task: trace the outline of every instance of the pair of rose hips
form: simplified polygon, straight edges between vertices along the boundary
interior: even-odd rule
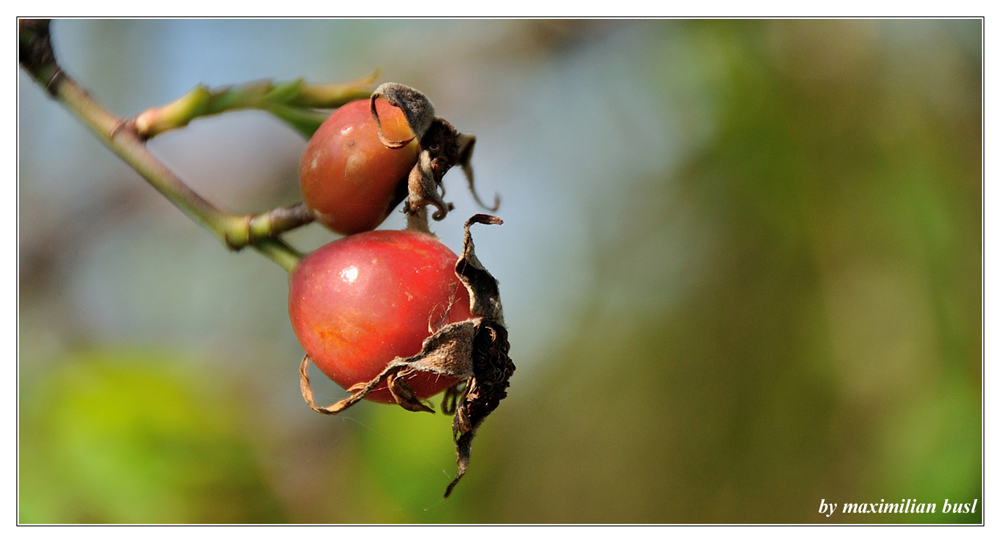
[[[322,372],[345,389],[371,381],[394,359],[417,355],[424,340],[436,329],[471,318],[469,294],[454,272],[458,256],[428,233],[417,231],[373,231],[408,194],[408,175],[415,171],[422,149],[410,122],[426,124],[427,120],[408,118],[403,110],[380,98],[349,103],[336,110],[313,135],[301,157],[299,173],[304,202],[319,223],[347,237],[324,246],[303,259],[290,275],[289,313],[294,331],[307,355]],[[425,372],[414,372],[406,377],[406,383],[420,401],[456,385],[456,378]],[[364,398],[391,404],[397,401],[384,382]],[[457,155],[459,149],[454,145],[442,154]],[[433,166],[425,172],[433,175]]]
[[[443,201],[442,177],[453,165],[461,165],[478,204],[468,163],[476,138],[457,132],[450,123],[434,115],[433,106],[419,91],[389,82],[377,88],[370,100],[347,104],[333,113],[308,142],[300,163],[300,178],[305,204],[316,220],[347,237],[329,244],[306,257],[291,271],[289,309],[293,329],[306,353],[300,367],[303,398],[316,411],[333,415],[365,398],[418,411],[431,411],[423,401],[447,389],[441,410],[452,414],[458,469],[445,493],[447,497],[468,468],[472,441],[479,426],[505,396],[514,367],[508,355],[509,346],[497,281],[476,257],[469,229],[473,223],[500,224],[499,218],[477,213],[466,222],[461,258],[428,232],[428,206],[436,207],[433,217],[441,220],[453,206]],[[307,373],[309,361],[353,395],[326,408],[315,405]],[[408,227],[403,231],[373,231],[404,198]]]

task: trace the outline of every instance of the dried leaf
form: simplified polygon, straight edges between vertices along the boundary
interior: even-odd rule
[[[499,195],[494,195],[494,202],[492,206],[488,206],[482,202],[475,188],[473,169],[471,165],[471,158],[476,141],[475,135],[459,133],[457,135],[457,162],[461,167],[464,174],[467,180],[469,190],[477,204],[481,207],[493,213],[498,210],[500,203]]]
[[[515,367],[509,356],[509,346],[497,281],[485,268],[476,256],[470,228],[473,223],[492,224],[502,224],[502,220],[491,215],[477,214],[466,222],[462,256],[456,264],[456,273],[469,290],[471,300],[472,314],[480,318],[472,346],[473,375],[467,380],[465,391],[459,401],[453,422],[453,431],[456,442],[457,474],[446,490],[445,497],[449,496],[457,483],[464,475],[469,465],[472,441],[478,429],[485,419],[507,395],[506,390]]]
[[[407,201],[405,209],[407,213],[414,215],[429,205],[434,205],[437,209],[432,216],[436,220],[442,220],[453,207],[442,199],[443,194],[439,194],[440,183],[435,178],[432,168],[432,159],[428,150],[420,151],[418,162],[411,171],[408,178],[409,197]]]
[[[414,393],[409,385],[405,380],[405,376],[414,372],[406,369],[397,373],[388,375],[386,380],[388,388],[396,403],[400,405],[404,409],[416,412],[427,412],[434,413],[434,409],[423,403]]]
[[[506,329],[494,322],[484,321],[478,330],[473,349],[474,376],[468,379],[466,390],[456,411],[453,421],[453,431],[456,443],[457,467],[456,476],[447,488],[444,496],[448,497],[455,486],[464,475],[470,462],[472,441],[478,429],[488,415],[496,409],[500,401],[508,396],[506,390],[515,367],[508,354],[509,348]]]
[[[473,374],[472,355],[472,347],[477,327],[477,318],[446,325],[424,341],[421,352],[408,358],[396,358],[378,375],[368,382],[355,384],[347,390],[353,394],[349,398],[339,401],[329,407],[320,407],[315,404],[307,372],[308,364],[311,360],[307,354],[303,359],[300,366],[300,386],[306,403],[315,411],[326,414],[336,414],[358,402],[387,380],[393,379],[396,383],[395,389],[390,382],[390,392],[398,399],[402,398],[406,403],[401,405],[409,410],[426,410],[413,405],[414,401],[419,402],[403,379],[395,378],[402,370],[411,373],[415,371],[428,372],[456,378],[465,378]]]

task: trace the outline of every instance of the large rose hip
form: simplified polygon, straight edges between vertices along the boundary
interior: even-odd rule
[[[420,351],[423,340],[444,325],[469,319],[471,315],[468,292],[455,274],[456,255],[431,235],[410,231],[374,231],[351,236],[326,245],[305,258],[290,274],[289,312],[294,331],[305,351],[319,369],[345,389],[372,380],[395,358],[413,356]],[[417,373],[406,380],[417,397],[425,400],[456,383],[454,379],[426,373]],[[393,398],[384,383],[365,398],[392,404]]]
[[[407,176],[417,162],[419,144],[408,124],[402,111],[382,99],[377,99],[376,104],[384,134],[392,140],[409,141],[400,148],[388,148],[380,141],[368,100],[355,101],[338,108],[318,129],[308,143],[300,160],[299,175],[304,202],[317,221],[334,231],[343,234],[352,234],[375,229],[390,213],[394,204],[399,203],[405,195]]]

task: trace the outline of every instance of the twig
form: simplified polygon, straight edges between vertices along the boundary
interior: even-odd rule
[[[135,117],[136,133],[146,140],[164,132],[183,127],[196,118],[214,115],[230,111],[249,109],[259,109],[269,112],[289,124],[307,138],[311,136],[329,114],[314,109],[332,109],[352,101],[369,97],[377,72],[361,79],[341,84],[309,84],[300,79],[288,82],[276,83],[267,80],[213,89],[199,85],[180,98],[166,105],[146,110]]]
[[[231,250],[239,250],[249,245],[287,270],[294,268],[302,256],[279,237],[281,233],[312,222],[312,217],[302,204],[276,209],[260,214],[240,215],[224,212],[195,192],[147,150],[144,137],[137,131],[136,120],[124,120],[112,114],[101,106],[79,85],[63,71],[57,63],[51,44],[48,20],[19,20],[19,59],[22,66],[46,92],[59,101],[88,126],[105,145],[190,218],[213,233]],[[202,109],[200,113],[186,117],[175,109],[171,114],[174,120],[192,119],[209,111],[219,112],[233,108],[224,104],[215,110]],[[311,104],[319,101],[314,88],[302,99]],[[167,123],[159,126],[176,128],[180,126]]]

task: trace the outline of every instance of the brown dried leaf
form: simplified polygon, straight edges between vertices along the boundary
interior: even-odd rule
[[[515,367],[509,356],[509,344],[504,323],[498,283],[476,257],[470,228],[473,223],[502,224],[502,220],[494,216],[479,214],[472,217],[466,222],[462,256],[456,264],[456,273],[469,290],[471,300],[472,314],[483,319],[478,323],[472,346],[473,375],[467,380],[465,391],[459,401],[453,422],[453,431],[456,442],[457,474],[446,490],[445,497],[449,496],[457,483],[464,475],[470,462],[472,441],[478,429],[485,419],[507,395],[506,390]]]
[[[472,319],[447,325],[425,340],[419,354],[406,358],[396,358],[378,375],[367,383],[357,383],[347,390],[353,394],[349,398],[342,400],[329,407],[320,407],[315,404],[307,372],[309,357],[305,355],[300,366],[300,385],[305,401],[313,410],[326,414],[336,414],[361,400],[384,382],[388,381],[390,391],[400,404],[409,410],[434,411],[419,403],[408,385],[398,374],[404,371],[408,374],[416,371],[427,372],[461,379],[473,375],[472,358],[472,347],[477,328],[478,319]]]
[[[303,357],[300,366],[300,386],[303,397],[308,406],[315,411],[324,414],[336,414],[342,411],[356,403],[373,390],[377,383],[369,388],[372,383],[364,384],[357,384],[351,387],[349,391],[354,391],[351,396],[336,403],[328,407],[323,407],[319,406],[315,403],[307,371],[308,365],[311,360],[308,355]],[[383,379],[387,377],[379,375]],[[401,370],[397,367],[396,371]]]
[[[468,183],[469,190],[477,204],[481,207],[493,213],[498,210],[500,203],[499,195],[495,194],[494,198],[494,202],[492,206],[487,206],[480,198],[475,187],[473,169],[471,165],[471,159],[476,141],[476,137],[470,134],[458,133],[456,142],[457,144],[457,154],[456,161],[460,165]]]
[[[430,205],[437,208],[433,215],[434,220],[442,220],[453,207],[451,204],[445,202],[439,192],[440,182],[436,180],[432,167],[433,160],[428,150],[422,150],[419,155],[418,162],[410,172],[408,179],[409,196],[404,210],[412,216]]]
[[[405,370],[394,374],[390,374],[386,380],[388,388],[396,403],[405,409],[416,412],[427,412],[434,413],[434,410],[429,406],[423,403],[414,393],[409,385],[405,380],[405,376],[413,373],[413,371]]]
[[[472,441],[478,429],[485,419],[507,395],[506,390],[515,367],[508,354],[509,348],[506,329],[501,325],[484,320],[478,331],[473,348],[474,376],[468,379],[466,390],[456,411],[453,421],[453,431],[456,443],[457,467],[456,476],[447,488],[444,496],[448,497],[455,486],[464,475],[470,462]]]

